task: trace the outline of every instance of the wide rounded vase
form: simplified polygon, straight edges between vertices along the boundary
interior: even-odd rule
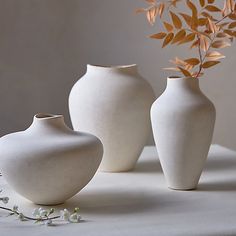
[[[101,171],[116,172],[127,171],[133,169],[148,138],[151,130],[150,113],[151,105],[155,99],[154,93],[148,82],[139,75],[136,65],[124,66],[107,67],[88,65],[87,72],[72,88],[69,98],[69,109],[72,122],[74,129],[94,134],[101,140],[104,146],[104,153],[102,162],[99,168]]]
[[[27,130],[10,134],[5,136],[0,139],[0,169],[4,177],[12,188],[22,196],[37,204],[48,205],[53,205],[60,204],[70,198],[82,189],[92,178],[97,170],[102,158],[103,152],[103,146],[99,139],[92,135],[86,133],[76,132],[68,128],[64,122],[63,116],[59,115],[39,114],[34,117],[32,125]]]
[[[156,145],[163,171],[169,188],[180,190],[188,190],[196,188],[206,160],[212,139],[216,114],[214,104],[201,92],[199,85],[199,80],[195,78],[168,78],[166,90],[163,93],[152,105],[151,112],[152,127]]]

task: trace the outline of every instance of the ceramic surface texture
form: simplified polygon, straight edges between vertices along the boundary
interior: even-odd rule
[[[143,148],[146,143],[151,130],[150,113],[151,105],[155,99],[154,93],[148,82],[141,77],[138,73],[136,65],[127,66],[107,67],[88,65],[86,74],[75,84],[70,93],[69,100],[70,115],[74,129],[91,133],[100,138],[104,146],[104,154],[102,162],[100,166],[101,171],[115,172],[126,171],[133,169]]]
[[[202,93],[199,87],[199,80],[194,78],[168,78],[166,90],[163,93],[153,104],[151,110],[151,119],[155,142],[167,183],[170,188],[182,190],[187,190],[196,188],[207,156],[212,139],[216,115],[214,106],[210,100]]]
[[[103,153],[103,148],[99,139],[92,135],[73,131],[66,126],[64,122],[63,116],[39,114],[34,117],[32,125],[27,130],[20,132],[10,134],[5,136],[0,139],[0,168],[4,177],[12,188],[21,195],[37,204],[50,205],[59,204],[70,198],[82,189],[91,179],[94,175],[101,161]]]

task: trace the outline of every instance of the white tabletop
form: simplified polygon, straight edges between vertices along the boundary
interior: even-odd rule
[[[13,217],[0,217],[0,236],[22,235],[27,236],[52,235],[76,235],[89,236],[106,235],[113,236],[172,235],[217,235],[221,236],[228,235],[236,235],[236,152],[217,145],[212,145],[206,167],[200,181],[198,189],[194,191],[174,191],[167,188],[165,182],[156,151],[154,147],[146,147],[143,152],[137,165],[133,172],[123,173],[97,173],[93,180],[89,183],[87,187],[64,205],[57,208],[72,208],[76,206],[80,207],[84,222],[77,224],[69,224],[59,225],[55,227],[49,227],[42,225],[36,225],[31,222],[20,222]],[[3,176],[0,179],[0,188],[4,189],[5,195],[9,195],[11,199],[9,205],[16,203],[26,212],[31,212],[35,205],[22,198],[11,190],[4,181]],[[0,211],[0,215],[3,216],[5,212]]]

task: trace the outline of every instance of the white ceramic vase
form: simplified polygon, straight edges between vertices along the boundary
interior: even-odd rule
[[[151,105],[155,99],[154,93],[148,82],[141,77],[138,73],[136,65],[125,66],[107,67],[88,65],[87,72],[74,86],[71,91],[69,98],[69,109],[72,122],[74,129],[94,134],[101,140],[104,146],[104,153],[102,162],[99,168],[101,171],[114,172],[128,171],[133,169],[143,148],[146,143],[151,130],[150,113]]]
[[[152,105],[151,112],[152,127],[156,145],[163,171],[169,188],[180,190],[188,190],[196,188],[207,157],[213,134],[216,112],[213,104],[201,91],[199,87],[199,80],[194,78],[168,78],[166,90],[163,93]]]
[[[0,170],[7,181],[12,188],[21,195],[37,204],[48,205],[53,205],[60,204],[74,195],[82,189],[91,179],[94,175],[101,161],[103,153],[103,148],[99,139],[92,135],[73,131],[66,126],[64,122],[63,116],[59,115],[38,114],[34,118],[32,125],[27,130],[10,134],[5,136],[0,139]]]

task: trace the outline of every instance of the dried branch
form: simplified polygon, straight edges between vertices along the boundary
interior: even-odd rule
[[[197,1],[185,0],[171,0],[167,2],[164,2],[156,0],[145,0],[149,5],[149,7],[140,9],[136,12],[141,12],[145,13],[150,24],[153,25],[159,17],[160,26],[162,26],[161,30],[155,34],[151,35],[150,38],[154,39],[163,40],[162,47],[166,47],[170,45],[182,45],[191,43],[190,49],[194,49],[197,48],[197,57],[189,58],[182,60],[178,58],[170,61],[174,64],[174,67],[166,68],[165,69],[181,72],[186,77],[193,77],[197,78],[203,75],[205,70],[220,63],[219,60],[226,57],[216,50],[230,46],[236,36],[236,31],[234,30],[236,27],[236,5],[235,0],[226,0],[222,1],[223,4],[222,9],[215,5],[215,0],[201,0]],[[185,4],[190,12],[177,12],[177,7],[180,3]],[[163,20],[163,14],[169,15],[168,20]],[[198,66],[198,70],[194,69]]]

